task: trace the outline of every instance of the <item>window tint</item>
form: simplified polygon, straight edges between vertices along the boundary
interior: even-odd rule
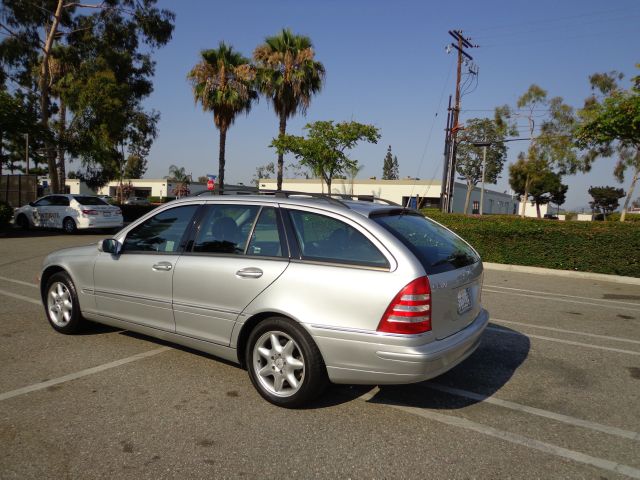
[[[278,227],[276,212],[275,208],[268,207],[262,209],[260,216],[255,226],[247,251],[247,255],[264,256],[282,256],[281,240]]]
[[[318,214],[292,210],[290,213],[303,258],[313,260],[335,263],[343,263],[379,267],[388,267],[389,265],[383,254],[362,234],[348,224],[333,218]]]
[[[74,196],[74,198],[79,204],[84,205],[109,205],[105,201],[100,198],[92,196],[83,196],[78,195]]]
[[[51,196],[46,196],[35,202],[35,206],[39,207],[52,205],[52,201],[53,197]]]
[[[427,274],[434,274],[456,269],[476,263],[479,259],[475,252],[462,240],[436,223],[418,214],[413,214],[405,211],[401,213],[389,212],[379,215],[372,215],[372,219],[384,227],[407,246],[421,262]]]
[[[181,251],[185,247],[180,243],[183,237],[198,206],[199,205],[191,205],[173,208],[162,212],[152,217],[136,227],[132,231],[128,233],[123,244],[122,252],[152,252],[173,253]]]
[[[69,198],[64,196],[53,196],[52,198],[51,205],[54,206],[69,206],[70,204]]]
[[[259,208],[255,205],[209,205],[201,222],[193,248],[193,252],[228,254],[243,254]]]

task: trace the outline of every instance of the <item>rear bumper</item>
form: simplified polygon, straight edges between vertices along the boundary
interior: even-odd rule
[[[104,218],[105,217],[95,217],[79,217],[76,219],[77,223],[77,227],[80,229],[101,228],[121,228],[123,225],[123,216],[116,216]]]
[[[442,340],[433,340],[430,333],[421,337],[401,336],[384,336],[370,333],[339,331],[315,327],[309,327],[310,332],[316,341],[325,361],[330,380],[335,383],[364,384],[401,384],[418,382],[435,377],[449,370],[470,356],[480,344],[482,334],[489,321],[489,313],[482,309],[475,320],[464,329]]]

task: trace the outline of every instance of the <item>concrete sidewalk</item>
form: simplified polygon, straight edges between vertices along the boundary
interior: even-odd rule
[[[640,278],[614,275],[596,273],[565,270],[560,270],[536,267],[503,264],[483,262],[484,267],[488,270],[493,270],[545,275],[552,275],[561,277],[585,279],[640,286]]]

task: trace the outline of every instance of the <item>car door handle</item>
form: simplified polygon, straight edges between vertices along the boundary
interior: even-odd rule
[[[236,276],[243,278],[259,278],[263,275],[263,271],[261,269],[253,267],[248,267],[240,270],[236,272]]]
[[[152,269],[156,271],[168,271],[172,269],[172,264],[169,262],[160,262],[158,263],[153,265]]]

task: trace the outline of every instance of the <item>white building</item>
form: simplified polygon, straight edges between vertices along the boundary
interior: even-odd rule
[[[175,196],[174,191],[176,183],[165,179],[124,179],[122,183],[127,184],[131,183],[133,190],[132,196],[145,197],[155,197],[162,198]],[[111,181],[105,186],[95,191],[91,190],[85,183],[77,179],[66,179],[65,184],[70,194],[91,194],[116,196],[120,181]],[[207,185],[202,183],[193,182],[188,186],[192,194],[207,189]]]
[[[356,196],[360,199],[367,200],[374,198],[383,198],[399,204],[422,208],[440,208],[441,182],[409,179],[393,180],[379,180],[375,179],[363,180],[357,180],[333,179],[332,184],[332,194],[346,194]],[[490,214],[513,214],[517,212],[519,202],[517,197],[504,193],[489,190],[485,188],[483,213]],[[287,190],[314,193],[326,193],[326,185],[321,179],[283,179],[283,189]],[[466,185],[456,182],[454,187],[453,212],[463,213],[466,193]],[[471,193],[469,207],[469,213],[478,213],[480,201],[480,188],[476,187]],[[261,179],[258,187],[262,190],[274,190],[276,186],[276,179]]]

